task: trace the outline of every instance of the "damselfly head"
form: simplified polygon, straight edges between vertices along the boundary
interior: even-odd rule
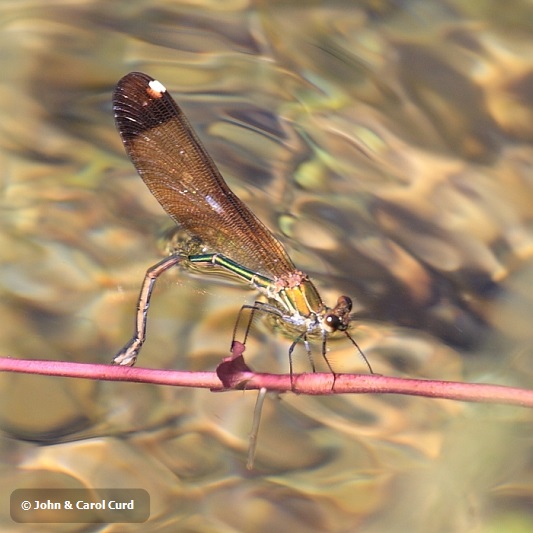
[[[336,331],[346,331],[350,320],[350,313],[352,309],[352,300],[346,296],[340,296],[334,308],[326,313],[322,321],[323,328],[329,333],[333,333]]]

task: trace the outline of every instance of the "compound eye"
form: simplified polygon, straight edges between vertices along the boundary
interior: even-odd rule
[[[347,296],[340,296],[335,307],[340,309],[345,310],[346,313],[349,313],[352,309],[352,299]]]
[[[337,316],[333,314],[328,314],[324,319],[324,323],[329,333],[332,333],[336,331],[341,327],[342,323],[341,319]]]

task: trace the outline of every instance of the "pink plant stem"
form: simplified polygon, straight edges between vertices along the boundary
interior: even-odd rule
[[[270,391],[288,392],[292,391],[300,394],[321,395],[355,393],[401,394],[475,402],[495,403],[533,407],[533,391],[517,388],[488,384],[397,378],[377,375],[359,374],[336,374],[333,390],[333,375],[324,373],[305,374],[291,375],[262,374],[238,369],[227,374],[224,385],[216,372],[193,372],[169,370],[160,370],[144,368],[41,360],[29,360],[0,357],[0,371],[110,381],[125,381],[187,387],[206,388],[216,391],[237,389],[254,390],[264,388]]]

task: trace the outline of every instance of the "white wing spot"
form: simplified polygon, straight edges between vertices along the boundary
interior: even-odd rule
[[[148,83],[148,87],[147,91],[149,95],[153,98],[161,98],[162,96],[166,91],[166,90],[165,86],[158,81],[156,80],[152,80]]]

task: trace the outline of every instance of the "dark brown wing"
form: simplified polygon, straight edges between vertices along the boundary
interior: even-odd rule
[[[169,215],[191,235],[200,237],[209,251],[222,253],[250,270],[272,277],[278,277],[293,271],[295,267],[281,244],[263,224],[228,187],[214,163],[202,145],[182,111],[161,84],[145,74],[134,72],[122,78],[115,89],[113,103],[116,124],[127,152],[138,172],[152,193]]]

